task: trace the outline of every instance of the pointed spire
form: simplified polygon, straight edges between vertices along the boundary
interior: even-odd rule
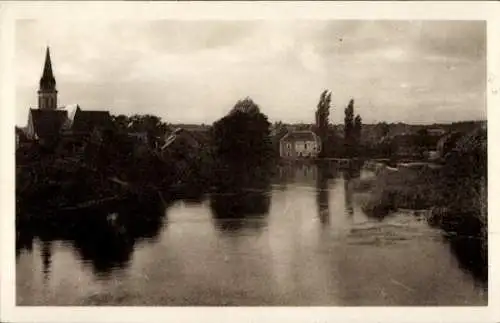
[[[53,76],[52,71],[51,61],[50,56],[50,50],[48,46],[47,45],[46,51],[45,64],[44,69],[44,73],[42,74],[49,76]]]
[[[40,90],[45,90],[43,91],[51,90],[55,90],[56,81],[53,75],[50,53],[49,47],[47,45],[46,52],[44,68],[42,76],[40,80]]]

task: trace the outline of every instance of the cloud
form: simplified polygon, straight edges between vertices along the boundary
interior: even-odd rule
[[[43,64],[45,45],[50,44],[61,104],[78,103],[91,109],[109,109],[115,113],[133,113],[140,111],[157,114],[168,121],[199,122],[209,123],[223,116],[239,98],[251,96],[272,120],[313,122],[315,106],[323,89],[333,90],[331,119],[335,124],[343,121],[343,109],[351,97],[356,98],[356,108],[366,122],[407,120],[418,122],[453,121],[458,118],[475,119],[485,115],[484,91],[486,86],[485,27],[484,22],[359,21],[92,21],[77,20],[63,24],[52,21],[20,21],[17,25],[16,41],[17,95],[17,123],[25,123],[28,105],[36,105],[36,91]],[[447,116],[442,111],[454,112]]]

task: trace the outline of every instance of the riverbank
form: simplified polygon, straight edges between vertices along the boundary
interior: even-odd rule
[[[422,210],[429,224],[442,229],[444,235],[450,242],[452,246],[461,245],[462,251],[466,246],[463,260],[464,265],[473,271],[476,277],[484,281],[487,281],[487,196],[485,179],[456,175],[455,179],[450,177],[450,165],[440,168],[423,167],[413,168],[400,167],[396,169],[390,168],[385,168],[379,171],[374,177],[366,179],[359,179],[352,183],[352,189],[361,196],[364,212],[372,217],[383,218],[400,209]]]

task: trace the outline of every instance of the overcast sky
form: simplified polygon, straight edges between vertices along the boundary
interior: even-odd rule
[[[60,105],[79,103],[82,109],[109,110],[115,114],[152,113],[171,123],[211,123],[226,114],[237,100],[249,95],[272,121],[299,122],[313,122],[315,109],[322,89],[332,90],[331,123],[343,123],[343,110],[351,97],[355,99],[355,113],[361,114],[364,123],[374,123],[379,121],[417,123],[447,122],[486,118],[486,28],[483,22],[299,21],[144,21],[85,22],[80,20],[64,24],[45,21],[24,20],[16,23],[16,124],[26,125],[29,106],[36,107],[38,83],[42,71],[46,44],[50,45],[53,68],[56,79]]]

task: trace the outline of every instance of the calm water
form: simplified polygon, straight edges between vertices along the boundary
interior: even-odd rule
[[[334,305],[487,305],[487,291],[460,263],[456,254],[438,230],[429,227],[423,218],[407,212],[400,212],[381,220],[368,218],[360,209],[360,197],[349,189],[347,176],[335,171],[326,174],[311,166],[284,168],[273,182],[262,186],[226,189],[198,201],[177,201],[152,219],[132,223],[105,221],[88,224],[79,224],[58,234],[36,234],[22,241],[17,256],[17,305]],[[226,219],[237,214],[239,219]],[[361,176],[371,175],[362,171]]]

